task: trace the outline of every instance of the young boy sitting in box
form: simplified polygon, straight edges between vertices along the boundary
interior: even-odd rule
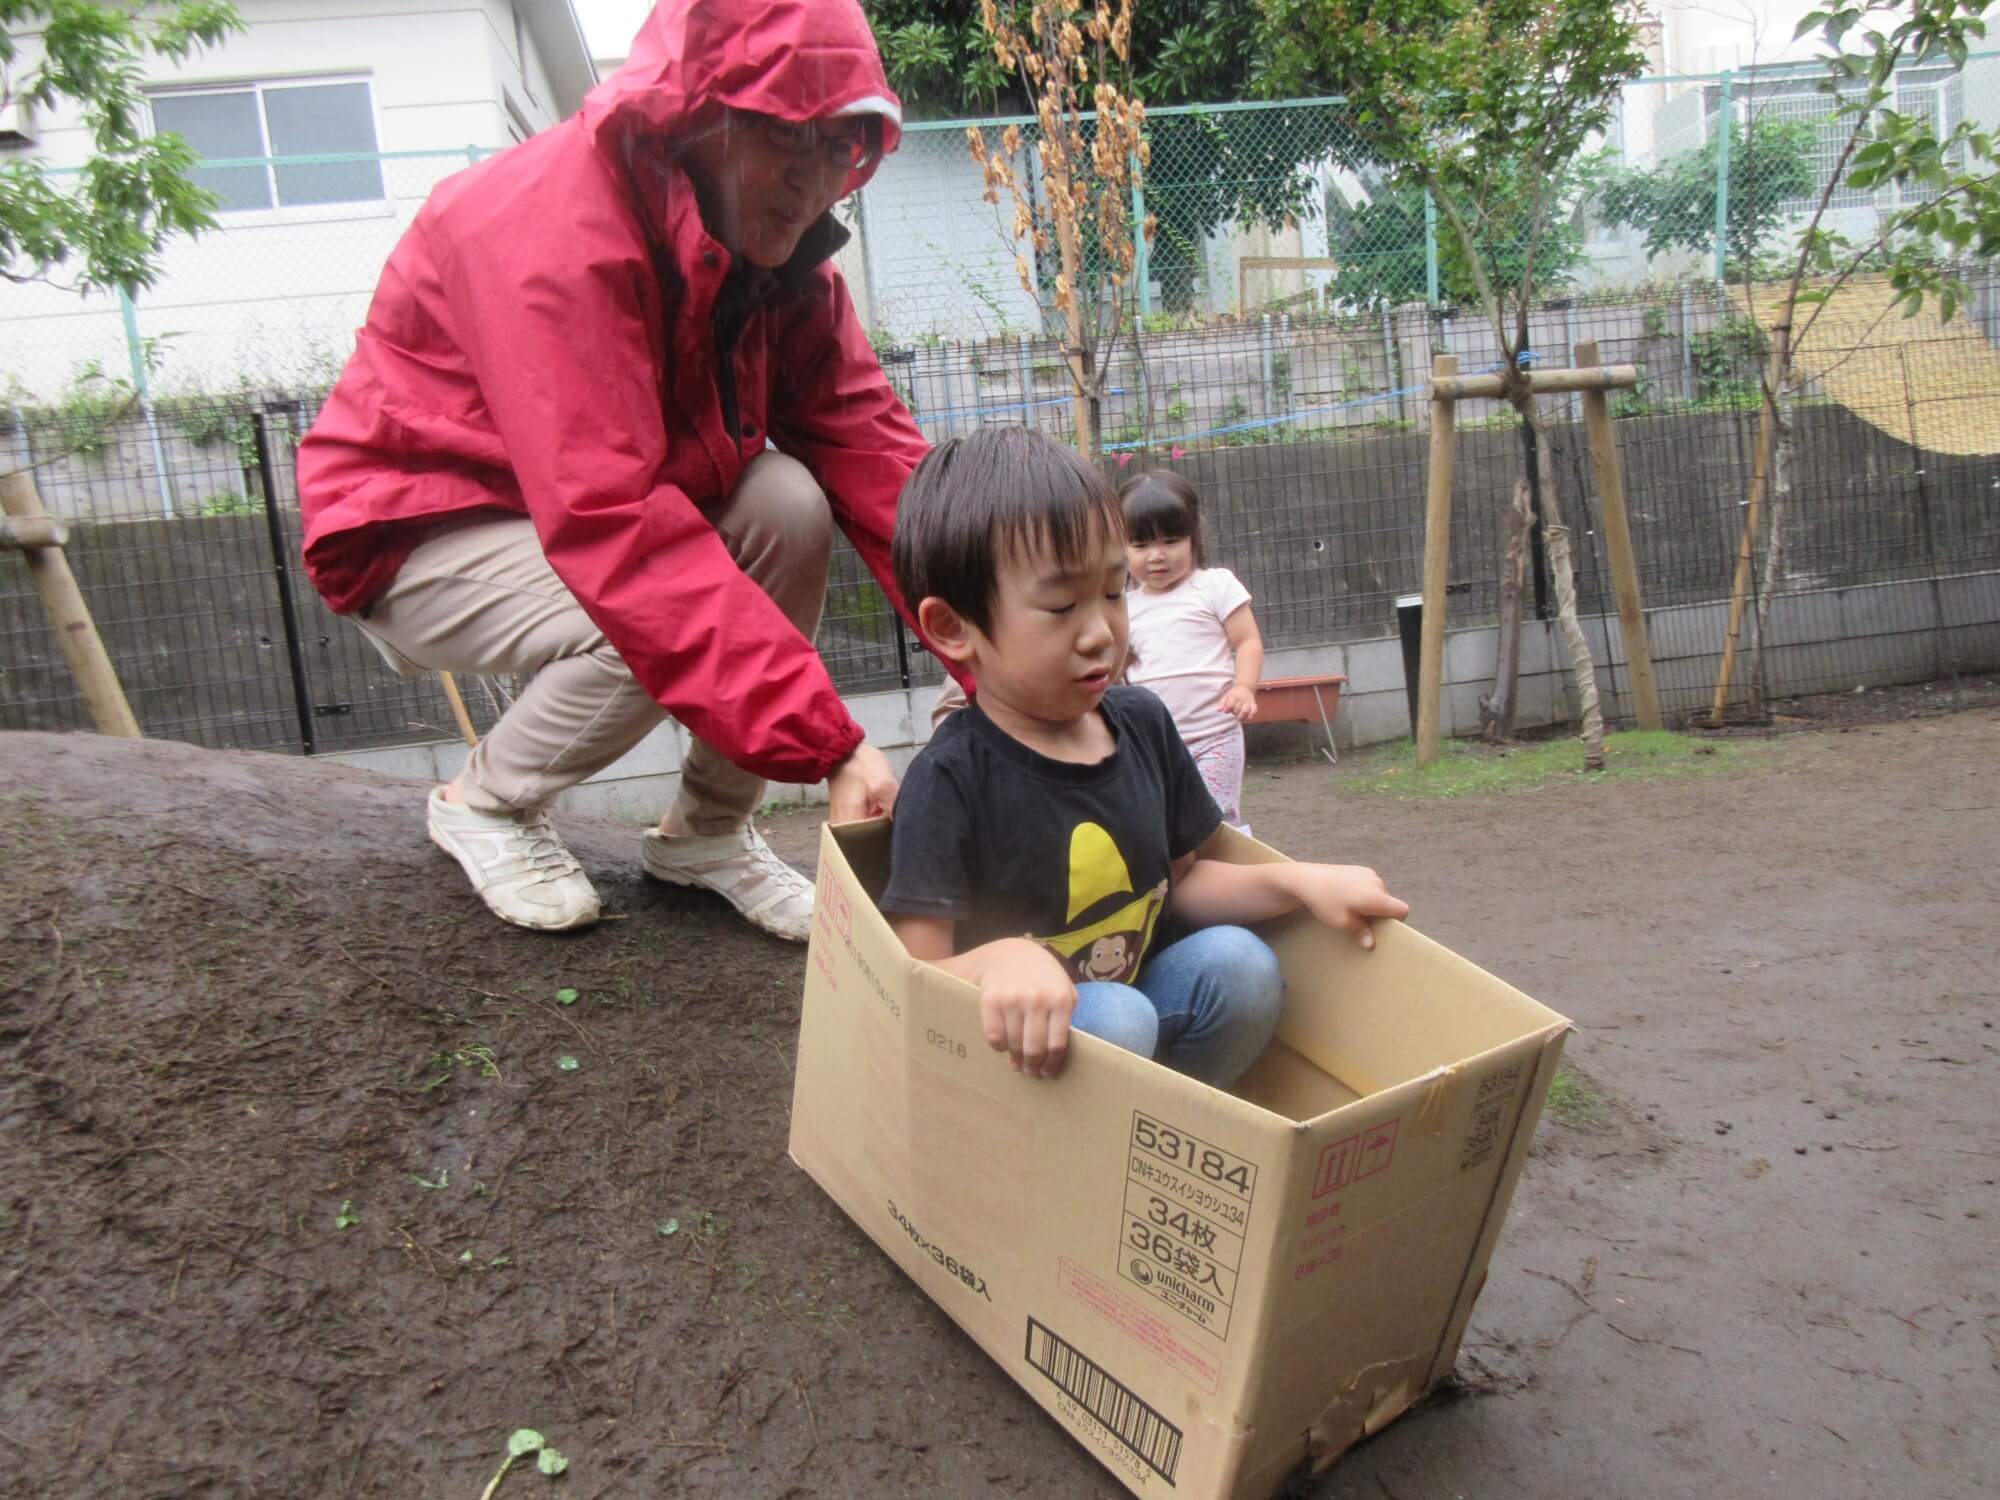
[[[1266,1048],[1280,1016],[1283,983],[1275,954],[1244,925],[1302,908],[1372,947],[1371,918],[1403,918],[1409,909],[1366,867],[1295,863],[1239,865],[1198,856],[1222,819],[1165,706],[1146,689],[1113,685],[1125,656],[1127,566],[1121,505],[1109,482],[1069,450],[1023,428],[990,427],[934,448],[903,490],[892,547],[897,580],[935,650],[969,669],[978,687],[972,705],[946,719],[912,765],[894,809],[889,880],[879,902],[910,954],[978,985],[984,1038],[1032,1077],[1059,1073],[1073,1027],[1223,1088],[1239,1078]],[[1164,926],[1187,934],[1162,943]]]

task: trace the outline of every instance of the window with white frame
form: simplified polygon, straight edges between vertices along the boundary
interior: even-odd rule
[[[1816,182],[1810,197],[1788,200],[1779,206],[1783,212],[1798,214],[1811,212],[1839,167],[1856,124],[1853,116],[1838,113],[1839,101],[1820,93],[1785,93],[1756,98],[1751,106],[1760,115],[1775,119],[1805,122],[1815,126],[1810,156]],[[1870,193],[1841,185],[1828,198],[1828,206],[1835,209],[1865,206],[1872,201]]]
[[[1757,86],[1734,106],[1768,118],[1808,122],[1815,128],[1810,154],[1816,180],[1812,196],[1784,201],[1779,208],[1788,213],[1806,213],[1815,206],[1843,156],[1854,129],[1854,116],[1838,114],[1838,101],[1821,92],[1816,85],[1802,81]],[[1898,70],[1889,107],[1902,114],[1916,117],[1941,139],[1956,128],[1964,113],[1964,74],[1944,68]],[[1889,201],[1875,193],[1842,186],[1836,188],[1828,200],[1830,208],[1849,208]],[[1962,164],[1963,148],[1956,148],[1946,157],[1954,166]],[[1928,189],[1908,189],[1914,197],[1927,196]],[[1895,190],[1884,188],[1879,191],[1886,196]],[[1714,115],[1711,109],[1710,128],[1714,129]]]
[[[1964,111],[1964,74],[1941,70],[1912,70],[1897,74],[1894,107],[1899,113],[1919,119],[1938,140],[1945,140],[1960,124]],[[1918,183],[1905,189],[1901,195],[1905,201],[1920,201],[1930,196],[1933,190]],[[1965,155],[1962,143],[1946,151],[1945,160],[1954,168],[1963,167]]]
[[[338,78],[258,83],[155,92],[150,98],[156,131],[178,133],[202,157],[212,161],[270,158],[373,155],[378,149],[371,92],[366,79]],[[363,160],[195,167],[195,183],[218,195],[224,212],[382,201],[386,197],[379,161]]]

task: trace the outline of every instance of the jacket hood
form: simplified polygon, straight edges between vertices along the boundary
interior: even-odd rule
[[[660,0],[635,37],[627,60],[586,98],[581,113],[585,127],[597,140],[643,134],[669,138],[685,133],[715,107],[724,106],[798,122],[848,115],[874,115],[882,121],[884,154],[895,149],[900,137],[901,102],[889,87],[880,54],[858,0]],[[847,191],[860,187],[868,174],[856,174]]]

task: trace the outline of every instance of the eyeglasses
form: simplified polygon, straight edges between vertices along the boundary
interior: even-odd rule
[[[873,120],[862,121],[856,133],[831,134],[815,123],[799,123],[768,116],[758,116],[765,137],[772,146],[788,155],[804,157],[820,151],[830,165],[849,172],[865,171],[877,164],[882,156],[880,123]]]

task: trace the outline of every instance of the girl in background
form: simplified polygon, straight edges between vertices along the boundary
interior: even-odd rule
[[[1264,649],[1246,589],[1229,569],[1203,567],[1197,490],[1183,477],[1164,470],[1135,475],[1120,490],[1127,530],[1127,552],[1134,588],[1127,594],[1131,646],[1124,681],[1153,690],[1168,706],[1181,736],[1228,823],[1247,834],[1240,807],[1245,755],[1242,725],[1254,718]]]

